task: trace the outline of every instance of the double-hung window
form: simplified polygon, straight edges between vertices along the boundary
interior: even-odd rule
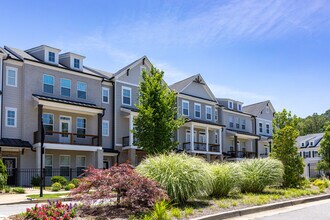
[[[259,122],[259,132],[262,133],[263,133],[263,123]]]
[[[86,99],[87,97],[87,84],[84,82],[77,82],[77,97],[81,99]]]
[[[206,119],[208,120],[212,120],[212,107],[210,106],[206,106]]]
[[[48,61],[54,63],[55,63],[55,53],[53,52],[48,52]]]
[[[182,115],[185,116],[189,116],[189,101],[183,100],[182,101]]]
[[[228,121],[229,119],[229,127],[232,128],[234,127],[233,116],[229,116]]]
[[[123,85],[122,90],[122,104],[125,105],[131,105],[131,88],[127,87],[124,87]]]
[[[214,118],[217,123],[218,120],[218,111],[219,110],[215,109],[215,114]]]
[[[81,175],[84,171],[84,170],[86,167],[86,156],[82,156],[78,155],[76,157],[76,162],[77,176]]]
[[[242,129],[245,130],[246,128],[246,120],[244,119],[242,119]]]
[[[63,78],[61,78],[60,81],[61,91],[61,95],[64,96],[68,96],[68,97],[70,96],[71,84],[71,80]]]
[[[74,58],[74,68],[79,69],[80,69],[80,60],[76,58]]]
[[[68,155],[60,155],[60,159],[59,163],[60,167],[60,176],[65,176],[65,177],[69,176],[70,164],[70,156]]]
[[[45,156],[45,176],[54,176],[52,175],[53,161],[53,155],[47,154]]]
[[[17,70],[18,72],[17,68],[9,67],[7,67],[6,76],[6,85],[8,86],[17,87]]]
[[[6,107],[6,126],[9,127],[16,127],[17,125],[17,109],[15,108]]]
[[[102,87],[102,102],[108,104],[109,102],[109,88]]]
[[[109,121],[107,120],[103,120],[102,123],[102,136],[109,136]]]
[[[52,114],[47,113],[43,113],[42,117],[43,121],[43,125],[45,130],[45,134],[48,135],[52,135],[53,130],[54,126],[54,115]]]
[[[236,118],[236,129],[239,129],[240,127],[240,118]]]
[[[270,124],[266,124],[266,133],[269,134],[270,134]]]
[[[201,104],[197,103],[194,103],[194,110],[195,114],[194,117],[197,118],[201,118]]]
[[[84,118],[78,117],[77,120],[77,138],[85,138],[86,130],[86,118]]]
[[[237,108],[239,108],[236,110],[241,111],[242,109],[242,105],[241,104],[237,104]]]
[[[54,90],[54,77],[46,74],[44,74],[43,77],[43,92],[53,94]]]
[[[229,107],[228,105],[229,109],[233,109],[233,102],[231,101],[229,101]]]

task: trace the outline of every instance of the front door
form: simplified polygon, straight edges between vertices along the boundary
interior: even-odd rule
[[[63,143],[70,143],[70,139],[71,135],[67,133],[71,133],[71,117],[64,116],[60,116],[60,133],[61,131],[60,138],[60,142]]]
[[[12,185],[16,185],[16,158],[3,158],[3,162],[7,170],[8,177],[7,181],[7,185],[14,186]]]

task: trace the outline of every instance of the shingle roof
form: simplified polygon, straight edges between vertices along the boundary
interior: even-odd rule
[[[260,114],[260,113],[266,106],[270,101],[268,100],[266,101],[265,101],[249,105],[245,106],[243,106],[243,112],[245,112],[252,115],[257,116]]]
[[[189,119],[185,122],[193,122],[212,125],[218,126],[225,127],[225,125],[221,125],[221,124],[210,121],[207,121],[196,119],[187,118]]]
[[[82,102],[75,101],[63,99],[52,97],[41,95],[36,94],[32,94],[32,96],[42,100],[51,101],[61,103],[73,105],[85,107],[99,109],[104,109],[100,107],[99,107],[94,104],[90,103]]]
[[[179,92],[195,79],[199,74],[194,75],[192,76],[177,82],[169,86],[170,88],[171,89],[176,91]]]
[[[0,146],[4,146],[17,147],[22,147],[31,148],[32,146],[28,141],[24,141],[20,139],[6,138],[2,138],[0,141]]]
[[[109,78],[110,78],[115,74],[102,70],[100,70],[98,69],[85,66],[84,67],[84,68],[87,72],[87,70],[90,71],[97,73],[99,73],[99,74]]]
[[[120,73],[126,69],[128,69],[128,68],[136,63],[140,62],[141,61],[145,58],[148,59],[146,56],[144,56],[140,58],[127,65],[119,70],[115,73],[112,75],[116,76],[120,74]]]
[[[307,147],[315,147],[319,145],[325,133],[315,133],[313,134],[309,134],[302,136],[297,137],[296,142],[299,146],[300,147],[301,147],[300,144],[302,142],[314,142],[314,146],[304,146]]]
[[[260,135],[257,135],[253,133],[242,131],[235,130],[233,129],[229,129],[227,128],[228,131],[235,132],[239,134],[252,136],[259,137],[260,139]]]

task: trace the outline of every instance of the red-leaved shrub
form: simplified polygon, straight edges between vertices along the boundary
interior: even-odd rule
[[[168,199],[166,192],[158,186],[158,183],[140,175],[135,171],[131,165],[127,164],[119,164],[121,165],[116,165],[108,169],[101,170],[90,167],[85,171],[86,177],[82,178],[79,186],[72,191],[72,195],[74,199],[81,201],[86,205],[90,205],[94,203],[104,203],[113,204],[114,202],[118,205],[141,210],[150,209],[157,201],[166,200]]]

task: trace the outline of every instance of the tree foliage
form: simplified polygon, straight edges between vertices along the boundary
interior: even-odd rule
[[[149,154],[153,154],[169,152],[177,146],[177,143],[173,141],[173,134],[184,122],[183,118],[177,118],[176,96],[174,92],[169,89],[163,80],[164,72],[152,67],[148,73],[145,69],[142,73],[142,80],[140,83],[139,94],[139,103],[137,106],[139,113],[137,117],[134,120],[135,127],[133,132],[136,139],[135,144],[140,147]]]
[[[302,179],[302,175],[304,171],[304,163],[302,157],[299,156],[298,149],[296,145],[296,138],[300,135],[297,129],[298,119],[295,115],[292,116],[291,112],[284,110],[275,114],[273,121],[274,134],[273,135],[274,141],[272,151],[270,155],[272,158],[280,160],[284,166],[283,187],[296,187],[300,186]]]
[[[298,129],[300,133],[300,135],[304,135],[314,133],[321,133],[325,131],[326,124],[329,123],[330,123],[330,110],[328,110],[324,113],[319,115],[320,114],[315,113],[312,115],[305,118],[300,118],[298,125]]]
[[[321,160],[318,164],[318,168],[319,170],[328,171],[330,170],[330,124],[327,124],[326,128],[325,129],[325,133],[321,142],[321,146],[319,151],[320,157],[321,155]]]
[[[2,190],[4,186],[5,184],[6,186],[8,176],[7,175],[7,171],[6,167],[3,163],[1,159],[0,161],[0,190]]]
[[[116,198],[117,205],[131,209],[142,211],[145,211],[153,207],[157,201],[166,200],[168,199],[166,192],[158,186],[158,183],[140,175],[135,171],[131,165],[127,164],[114,165],[109,169],[102,170],[89,167],[85,172],[86,176],[80,180],[79,186],[72,191],[73,198],[84,203],[89,206],[95,202],[104,202],[108,203],[112,198]]]

